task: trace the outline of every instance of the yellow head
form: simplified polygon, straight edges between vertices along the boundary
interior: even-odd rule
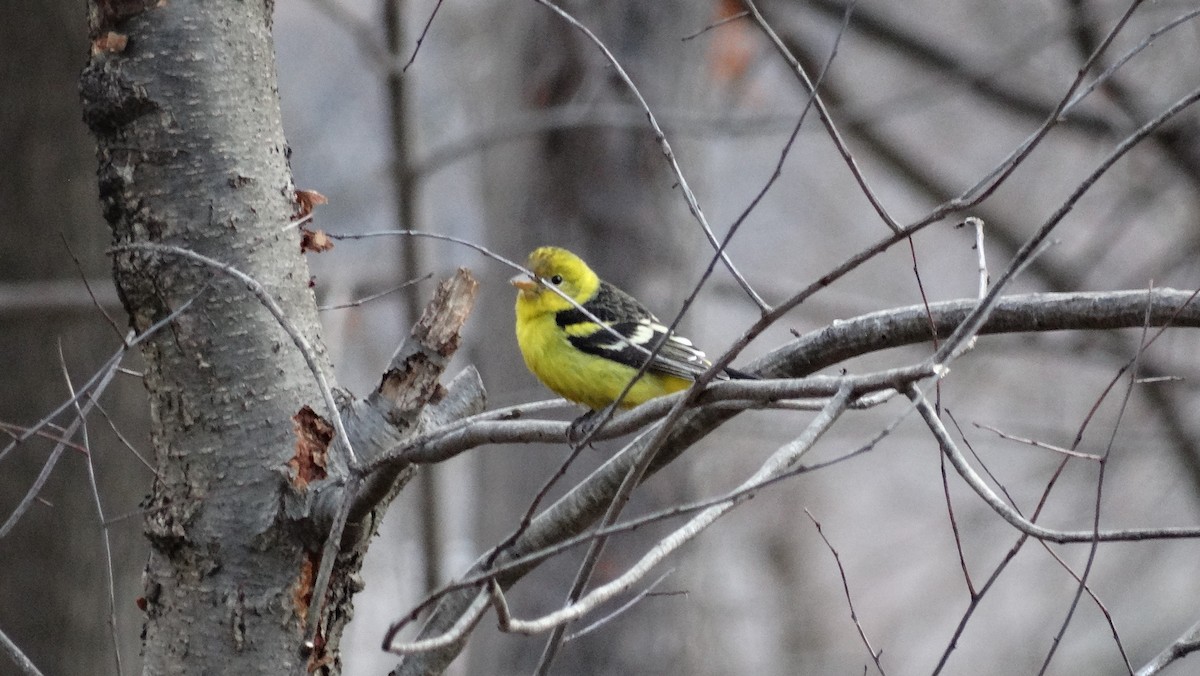
[[[583,303],[595,293],[600,284],[599,278],[582,259],[565,249],[554,247],[542,247],[532,251],[525,266],[535,275],[536,279],[522,273],[509,280],[518,290],[517,305],[518,316],[529,318],[548,313],[554,313],[574,307],[548,286],[552,285],[579,303]]]

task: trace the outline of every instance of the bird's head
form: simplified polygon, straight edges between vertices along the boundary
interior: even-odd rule
[[[599,278],[582,259],[565,249],[554,247],[542,247],[532,251],[525,266],[533,273],[533,277],[522,273],[512,278],[509,282],[518,289],[518,304],[527,306],[530,311],[540,312],[555,312],[573,307],[570,303],[549,287],[553,286],[579,303],[583,303],[595,293],[600,283]]]

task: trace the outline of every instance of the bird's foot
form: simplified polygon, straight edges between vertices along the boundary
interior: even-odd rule
[[[604,420],[603,414],[605,410],[590,410],[572,421],[567,430],[567,443],[574,448],[588,442]]]

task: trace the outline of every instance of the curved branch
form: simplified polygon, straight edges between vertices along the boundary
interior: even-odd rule
[[[939,419],[933,407],[915,385],[910,385],[905,393],[917,406],[918,410],[937,440],[942,450],[969,486],[998,514],[1007,522],[1022,532],[1040,540],[1058,543],[1085,543],[1093,545],[1100,542],[1136,541],[1140,540],[1194,538],[1200,537],[1200,528],[1172,527],[1102,531],[1094,529],[1082,531],[1060,531],[1044,527],[1029,520],[1006,503],[995,493],[971,467]]]
[[[698,400],[698,409],[711,410],[716,403],[734,401],[765,403],[800,397],[821,397],[833,395],[841,378],[804,378],[806,374],[873,352],[929,341],[931,323],[939,338],[947,338],[979,302],[971,298],[876,312],[841,321],[798,338],[763,357],[746,368],[764,379],[714,382]],[[981,334],[1136,328],[1142,325],[1147,302],[1151,303],[1151,326],[1200,327],[1200,304],[1192,303],[1193,293],[1163,288],[1148,294],[1145,290],[1116,292],[1023,294],[1001,298]],[[439,463],[480,445],[506,443],[563,443],[569,423],[544,420],[513,420],[492,418],[460,421],[418,435],[390,449],[366,465],[368,473],[391,463]],[[660,418],[684,395],[676,394],[656,399],[615,417],[596,434],[596,441],[627,435]],[[885,388],[889,379],[882,374],[864,374],[855,391],[856,396]],[[891,373],[892,384],[903,380],[904,374]]]
[[[1200,623],[1196,623],[1188,631],[1157,655],[1148,663],[1137,671],[1137,676],[1152,676],[1160,673],[1168,666],[1177,660],[1200,649]]]
[[[979,332],[983,334],[1126,328],[1141,328],[1147,322],[1153,326],[1200,327],[1200,304],[1192,302],[1197,294],[1169,289],[1101,293],[1031,294],[1001,298]],[[806,335],[757,360],[750,367],[756,374],[773,378],[799,378],[852,357],[879,350],[929,341],[931,324],[940,337],[949,336],[978,304],[976,299],[931,304],[928,308],[915,306],[864,315],[853,320],[841,321]],[[522,536],[496,560],[502,565],[582,532],[603,514],[625,475],[641,455],[643,447],[639,443],[623,450],[535,518]],[[729,409],[708,407],[688,412],[679,421],[646,474],[646,478],[676,458],[696,442],[738,413]],[[478,597],[478,589],[463,589],[442,598],[424,628],[421,637],[441,635],[455,625],[466,610]],[[438,673],[456,657],[464,642],[458,641],[441,649],[406,657],[392,673],[396,675]],[[500,586],[508,588],[536,565],[532,564],[497,575]],[[481,560],[469,573],[483,572]]]

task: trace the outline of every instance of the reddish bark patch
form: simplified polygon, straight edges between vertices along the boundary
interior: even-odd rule
[[[102,34],[93,40],[92,45],[92,54],[107,53],[119,53],[124,51],[128,44],[128,37],[120,33],[110,31]]]
[[[301,490],[305,489],[309,483],[326,478],[327,456],[329,444],[333,438],[334,431],[332,426],[308,406],[304,406],[293,418],[296,437],[296,453],[287,463],[291,474],[293,486]]]
[[[306,550],[300,571],[292,590],[292,600],[301,633],[307,625],[308,613],[312,605],[314,590],[313,586],[319,569],[320,559],[319,553]],[[326,651],[326,642],[324,637],[319,631],[314,638],[313,646],[308,657],[307,669],[308,673],[314,673],[319,669],[332,663],[332,658]]]
[[[319,555],[313,552],[306,552],[301,567],[299,575],[293,587],[292,593],[293,605],[302,630],[307,624],[307,614],[312,600],[314,584],[319,565]]]

